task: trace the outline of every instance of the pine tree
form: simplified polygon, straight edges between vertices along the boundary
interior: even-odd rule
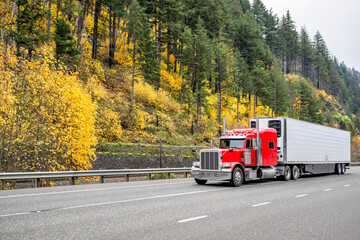
[[[310,41],[309,36],[305,27],[301,27],[300,42],[300,52],[301,70],[301,74],[306,78],[312,78],[313,76],[312,72],[314,63],[315,53],[314,49]]]
[[[76,41],[72,35],[70,26],[64,19],[60,18],[56,23],[56,27],[55,31],[54,38],[56,45],[56,57],[57,59],[61,59],[63,62],[67,62],[76,64],[78,59],[76,58],[80,55],[80,51],[76,48]]]
[[[283,16],[280,24],[279,33],[279,37],[280,57],[283,63],[283,68],[284,73],[296,72],[296,64],[297,56],[299,51],[299,47],[298,34],[293,20],[292,19],[289,11],[288,10],[286,16]]]
[[[156,41],[154,40],[155,36],[153,36],[150,23],[148,19],[143,16],[141,20],[141,27],[138,32],[138,45],[137,52],[139,57],[138,60],[140,64],[140,69],[145,79],[155,86],[157,84],[158,76],[158,61],[157,63],[158,55]]]
[[[206,80],[210,77],[214,69],[214,65],[212,57],[214,55],[210,40],[208,37],[207,32],[204,27],[204,21],[199,17],[197,28],[195,32],[195,49],[194,66],[192,76],[192,87],[193,91],[196,95],[197,112],[196,116],[196,123],[199,124],[199,118],[201,114],[201,109],[203,101],[206,96],[205,88],[206,84]]]
[[[33,53],[39,45],[41,43],[45,42],[48,37],[45,30],[40,23],[44,20],[45,15],[45,11],[42,7],[42,0],[34,0],[29,2],[28,0],[17,0],[16,4],[18,9],[17,18],[17,27],[15,35],[15,39],[17,51],[17,54],[20,55],[22,47],[27,49],[27,54],[28,58],[32,58]]]
[[[133,44],[132,57],[132,72],[131,91],[130,112],[132,112],[134,103],[134,92],[135,74],[136,56],[137,50],[137,46],[139,39],[140,31],[142,22],[141,19],[143,16],[143,12],[141,7],[137,1],[138,0],[133,0],[130,6],[129,7],[127,19],[127,25],[126,25],[129,36]]]

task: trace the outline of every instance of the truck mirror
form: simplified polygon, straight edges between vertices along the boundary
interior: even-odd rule
[[[230,147],[229,152],[233,152],[233,149],[231,148]]]

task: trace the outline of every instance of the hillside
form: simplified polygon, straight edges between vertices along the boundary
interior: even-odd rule
[[[324,40],[319,32],[311,40],[304,27],[299,34],[289,12],[281,18],[269,12],[260,0],[256,0],[251,4],[246,0],[180,0],[162,0],[116,1],[84,0],[78,1],[2,0],[0,4],[1,27],[0,60],[0,171],[39,170],[90,169],[95,159],[95,147],[109,143],[140,144],[186,146],[205,145],[222,131],[222,120],[225,116],[228,129],[247,127],[248,119],[255,116],[286,116],[352,131],[354,156],[358,156],[358,141],[360,98],[359,73],[330,56]]]

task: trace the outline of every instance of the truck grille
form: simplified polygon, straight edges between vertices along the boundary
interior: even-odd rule
[[[219,152],[217,151],[202,151],[201,154],[200,161],[201,169],[206,170],[219,170]]]

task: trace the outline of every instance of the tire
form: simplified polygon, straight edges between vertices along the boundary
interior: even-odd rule
[[[345,164],[341,164],[341,174],[345,174],[346,170],[346,168]]]
[[[295,165],[294,164],[291,168],[291,178],[292,180],[296,180],[300,177],[300,173],[299,168]]]
[[[285,167],[284,173],[283,180],[288,181],[291,179],[291,170],[289,166],[288,165],[286,166]]]
[[[207,180],[203,180],[197,179],[195,177],[195,182],[200,185],[205,185],[207,182]]]
[[[232,173],[232,178],[230,182],[231,185],[235,187],[240,187],[238,186],[242,185],[244,179],[242,170],[238,167],[235,167]]]
[[[340,175],[341,173],[341,164],[336,164],[335,167],[335,174]]]

